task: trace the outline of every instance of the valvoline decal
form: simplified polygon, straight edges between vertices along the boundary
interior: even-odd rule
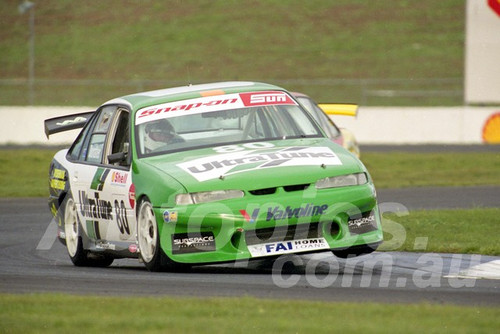
[[[324,214],[328,208],[328,204],[319,205],[308,204],[298,207],[294,207],[288,206],[284,209],[280,206],[275,206],[267,208],[265,221],[275,220],[279,220],[296,218],[307,217],[311,217]],[[246,221],[252,223],[256,222],[257,219],[261,210],[262,209],[254,209],[250,215],[246,210],[240,210],[240,212]]]

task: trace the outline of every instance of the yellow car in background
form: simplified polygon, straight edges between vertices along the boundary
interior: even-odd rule
[[[324,130],[332,141],[342,146],[359,158],[360,156],[360,149],[354,135],[350,130],[343,128],[339,128],[328,115],[342,115],[355,116],[357,115],[358,105],[354,104],[318,104],[308,96],[302,93],[292,92],[293,95],[304,108],[311,114]]]

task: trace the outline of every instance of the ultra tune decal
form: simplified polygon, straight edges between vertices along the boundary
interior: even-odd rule
[[[342,163],[336,154],[329,147],[287,147],[281,148],[262,150],[254,150],[215,155],[189,161],[176,165],[201,182],[218,178],[222,175],[229,175],[253,170],[286,166],[308,166],[325,164],[326,165],[341,165]]]

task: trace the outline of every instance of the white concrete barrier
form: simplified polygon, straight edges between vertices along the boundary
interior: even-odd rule
[[[94,110],[96,108],[82,107],[16,107],[2,106],[0,109],[0,145],[13,144],[27,145],[32,144],[63,145],[73,142],[81,129],[78,129],[52,135],[48,140],[44,131],[44,120],[50,118],[70,114],[74,114]]]
[[[490,115],[500,112],[500,108],[482,107],[360,107],[357,118],[345,116],[331,116],[338,126],[347,128],[353,132],[360,144],[479,144],[483,142],[482,135],[484,125]]]
[[[341,127],[347,128],[353,131],[360,144],[477,144],[482,143],[482,133],[484,125],[489,116],[500,111],[500,107],[360,107],[357,117],[341,116],[333,116],[334,121]],[[47,139],[45,135],[43,122],[46,118],[95,110],[91,107],[16,107],[2,106],[0,110],[0,145],[11,144],[27,145],[32,144],[62,145],[71,143],[77,135],[79,130],[56,134]]]

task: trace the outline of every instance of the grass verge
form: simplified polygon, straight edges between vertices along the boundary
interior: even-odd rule
[[[362,160],[370,172],[377,188],[390,188],[436,186],[466,186],[489,185],[500,185],[500,155],[496,152],[447,152],[425,153],[393,152],[386,153],[362,152]]]
[[[209,0],[160,2],[151,0],[130,1],[124,6],[122,0],[93,1],[91,6],[85,1],[45,0],[36,6],[36,66],[35,103],[39,105],[98,105],[107,99],[147,89],[156,89],[182,84],[231,80],[255,80],[280,84],[291,90],[302,91],[321,101],[337,100],[376,105],[462,105],[461,93],[463,79],[465,10],[464,2],[455,0],[383,1],[344,0],[328,1],[321,0],[253,1],[251,5],[242,5],[239,1]],[[11,79],[15,83],[28,76],[27,15],[19,15],[16,9],[20,0],[4,0],[0,10],[0,47],[2,51],[0,78]],[[22,105],[27,103],[27,81],[15,85],[0,85],[0,105]],[[440,96],[394,97],[373,97],[370,91],[393,90],[400,92],[454,92]],[[57,79],[75,79],[80,81],[61,81]],[[43,79],[56,79],[51,83]]]
[[[2,149],[0,152],[0,164],[2,167],[2,173],[0,173],[0,197],[48,197],[48,175],[49,165],[56,151],[51,149]]]
[[[384,243],[378,250],[385,251],[398,251],[442,253],[449,253],[495,255],[500,255],[500,244],[495,236],[497,235],[500,222],[500,208],[476,208],[476,209],[417,211],[412,211],[408,214],[402,216],[395,213],[383,214],[382,223],[384,234]]]
[[[345,332],[387,332],[392,330],[404,333],[440,333],[444,331],[456,333],[479,332],[495,332],[500,326],[499,309],[483,307],[463,307],[447,305],[413,304],[404,306],[367,303],[362,305],[354,303],[335,303],[289,300],[285,301],[265,300],[247,297],[241,298],[221,298],[199,299],[163,297],[159,298],[145,298],[78,296],[52,294],[18,295],[0,294],[0,331],[6,333],[26,333],[30,332],[45,333],[98,333],[109,332],[132,333],[197,333],[201,332],[232,333],[262,332],[285,333],[331,333],[334,328],[341,329]]]

